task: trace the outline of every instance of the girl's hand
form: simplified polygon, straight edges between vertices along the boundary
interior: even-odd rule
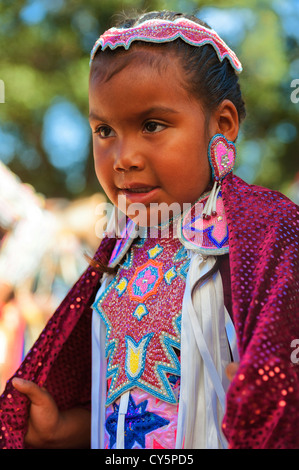
[[[232,381],[237,372],[237,371],[239,367],[239,363],[235,362],[231,362],[233,363],[228,364],[225,370],[227,377],[230,381]]]
[[[61,416],[55,402],[52,397],[45,388],[41,388],[33,382],[17,378],[12,379],[13,386],[20,392],[26,395],[31,402],[28,429],[25,439],[26,446],[27,445],[38,448],[46,448],[52,444],[55,440],[55,436],[60,425]]]
[[[13,378],[12,383],[17,390],[27,396],[31,402],[29,415],[28,430],[25,439],[25,444],[31,447],[42,449],[68,449],[89,448],[90,444],[90,426],[91,416],[89,410],[82,408],[76,408],[60,412],[53,398],[45,388],[41,388],[33,382],[17,378]]]

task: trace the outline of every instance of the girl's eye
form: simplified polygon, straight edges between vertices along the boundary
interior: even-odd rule
[[[98,127],[97,127],[94,132],[96,134],[100,136],[100,138],[104,138],[103,139],[115,136],[115,131],[114,133],[113,129],[108,126],[103,125]]]
[[[156,133],[162,131],[166,126],[157,122],[153,121],[150,121],[145,124],[144,129],[147,133]]]

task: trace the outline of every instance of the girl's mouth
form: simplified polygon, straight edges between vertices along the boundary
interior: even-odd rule
[[[154,189],[154,187],[137,187],[135,188],[123,188],[123,191],[131,193],[147,193]]]
[[[120,189],[120,194],[126,197],[127,201],[131,203],[136,203],[147,204],[151,202],[155,202],[155,198],[156,194],[159,189],[158,187],[150,186],[144,186],[137,184],[128,186]]]

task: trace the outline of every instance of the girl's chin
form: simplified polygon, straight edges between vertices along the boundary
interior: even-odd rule
[[[160,188],[156,188],[148,193],[131,193],[135,195],[131,198],[129,197],[123,192],[117,196],[117,205],[118,209],[125,214],[136,223],[139,227],[149,227],[167,224],[168,223],[182,214],[182,208],[179,202],[169,204],[166,202],[156,202],[159,200],[157,196]],[[135,202],[131,202],[133,198]],[[155,192],[156,197],[153,197]]]

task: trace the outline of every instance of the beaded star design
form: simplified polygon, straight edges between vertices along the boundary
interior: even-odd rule
[[[136,442],[143,448],[145,448],[145,435],[168,424],[169,421],[152,412],[147,411],[147,407],[148,401],[146,400],[137,405],[136,405],[130,393],[129,400],[128,409],[125,420],[125,449],[131,449]],[[113,405],[114,411],[108,418],[106,422],[106,428],[110,438],[109,448],[112,448],[116,442],[117,427],[118,417],[119,405],[115,404]]]
[[[185,286],[186,266],[189,261],[186,251],[178,239],[147,239],[133,245],[117,275],[93,306],[105,323],[107,328],[106,338],[107,376],[109,386],[106,403],[107,406],[114,402],[122,393],[133,388],[138,387],[158,398],[170,403],[176,403],[176,399],[168,379],[169,374],[180,375],[180,363],[176,352],[180,347],[180,331],[181,309]]]

